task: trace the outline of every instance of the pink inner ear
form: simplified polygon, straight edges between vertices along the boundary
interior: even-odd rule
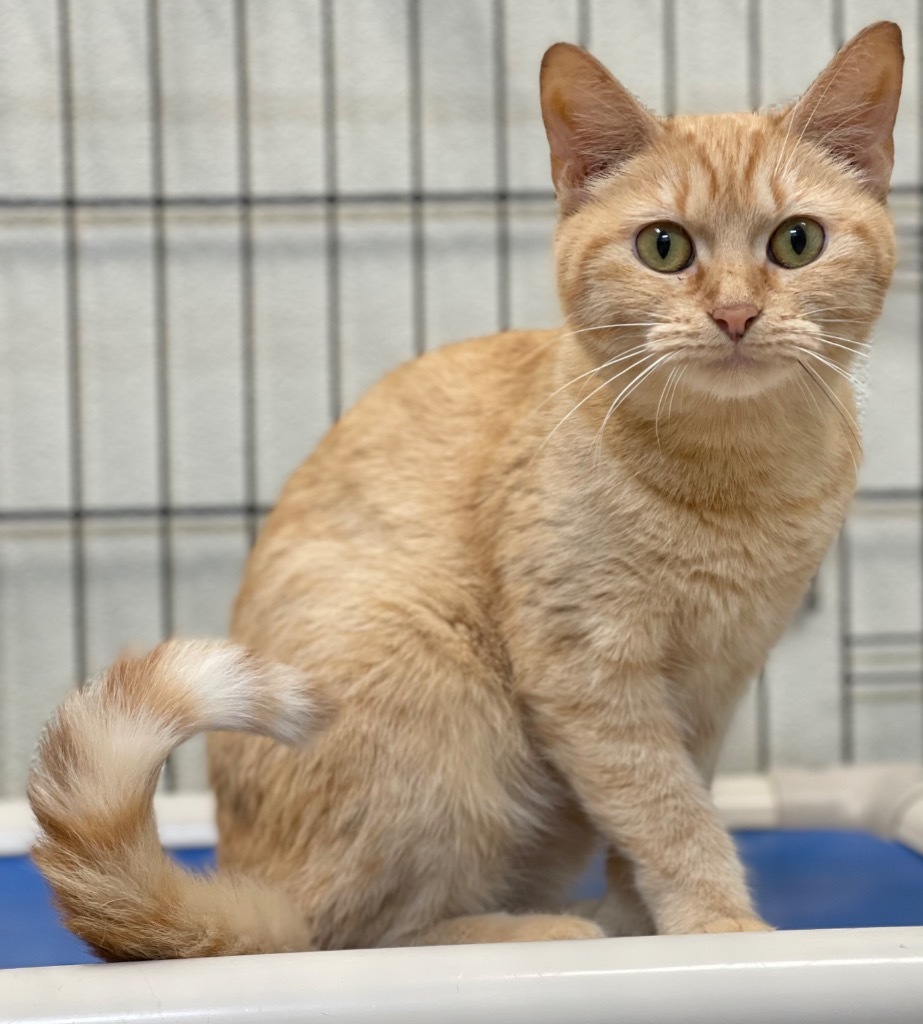
[[[649,142],[658,127],[657,121],[614,79],[598,61],[580,48],[566,44],[557,44],[546,53],[542,69],[541,93],[543,117],[551,153],[552,175],[559,198],[568,205],[581,202],[586,184],[636,153]]]
[[[796,138],[803,138],[826,149],[833,155],[858,170],[875,193],[883,196],[887,194],[893,162],[893,129],[899,103],[903,62],[899,28],[889,23],[880,23],[865,30],[841,50],[798,102],[793,112],[792,130]]]
[[[613,112],[591,109],[598,104],[588,104],[569,112],[571,120],[559,114],[550,116],[546,123],[551,152],[553,177],[557,188],[581,189],[606,172],[637,153],[649,140],[634,120],[627,120],[621,124],[609,122]]]

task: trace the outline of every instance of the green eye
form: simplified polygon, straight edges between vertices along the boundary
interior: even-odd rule
[[[682,270],[689,266],[694,259],[695,253],[691,238],[683,228],[672,222],[663,222],[645,226],[637,235],[635,244],[638,257],[649,267],[659,272],[674,273]]]
[[[772,261],[785,268],[790,269],[800,268],[814,261],[820,254],[824,246],[825,234],[820,224],[813,220],[801,217],[794,217],[786,220],[776,228],[769,241],[768,253]]]

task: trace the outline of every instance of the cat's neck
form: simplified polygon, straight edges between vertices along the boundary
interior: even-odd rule
[[[708,493],[722,494],[722,501],[737,493],[744,502],[764,494],[768,500],[820,485],[851,492],[861,454],[853,396],[847,382],[835,377],[812,390],[798,379],[784,380],[769,390],[746,398],[725,399],[690,390],[664,395],[665,379],[645,381],[613,408],[613,400],[628,383],[622,383],[617,392],[605,387],[585,401],[568,419],[571,451],[591,453],[595,466],[604,457],[616,459],[623,468],[650,481],[653,486],[685,498]],[[580,396],[566,399],[557,410],[577,407]],[[562,380],[574,378],[573,365],[560,367]],[[599,385],[593,384],[584,389],[588,395]]]

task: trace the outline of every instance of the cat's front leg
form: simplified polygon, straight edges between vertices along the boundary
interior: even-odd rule
[[[719,821],[706,787],[684,745],[682,731],[662,680],[655,674],[611,664],[585,666],[577,684],[572,673],[548,673],[526,696],[532,722],[550,758],[568,779],[581,804],[611,845],[634,863],[634,880],[659,933],[768,930],[753,908],[733,842]]]

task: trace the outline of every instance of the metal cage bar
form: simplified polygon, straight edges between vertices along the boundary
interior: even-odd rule
[[[53,22],[61,187],[0,194],[0,217],[32,213],[42,222],[61,224],[64,255],[63,295],[68,477],[66,495],[59,503],[5,502],[0,508],[0,527],[60,527],[68,535],[73,676],[82,680],[91,667],[88,592],[88,529],[135,523],[150,529],[156,549],[157,629],[166,636],[178,628],[178,530],[209,521],[240,525],[249,544],[270,505],[260,488],[265,462],[260,399],[260,314],[267,301],[262,273],[262,217],[278,212],[314,216],[323,238],[324,271],[318,338],[326,357],[326,419],[337,420],[347,401],[348,276],[347,219],[381,214],[407,219],[409,355],[421,354],[435,337],[439,295],[428,277],[436,255],[431,233],[441,211],[471,217],[490,211],[494,321],[498,330],[514,325],[518,300],[517,232],[523,215],[549,212],[554,198],[550,187],[535,187],[517,177],[510,56],[516,43],[517,8],[506,0],[484,0],[482,30],[487,50],[489,109],[485,115],[489,169],[482,182],[447,188],[429,169],[434,149],[427,109],[427,18],[434,16],[422,0],[400,0],[406,62],[401,70],[406,134],[406,188],[389,182],[364,190],[348,183],[348,148],[340,136],[346,68],[342,54],[352,29],[342,7],[331,0],[318,0],[317,68],[320,93],[320,178],[309,187],[272,189],[255,173],[256,9],[248,0],[235,0],[230,10],[226,57],[232,85],[233,177],[213,192],[196,187],[169,187],[170,141],[165,63],[167,7],[156,0],[138,0],[143,13],[149,171],[146,186],[117,194],[89,188],[80,173],[81,109],[75,74],[75,29],[84,11],[69,0],[55,0]],[[146,312],[153,335],[152,391],[154,431],[153,500],[106,503],[95,499],[87,485],[87,372],[84,349],[90,322],[85,312],[85,239],[92,217],[132,210],[150,231],[150,304]],[[179,219],[193,214],[214,216],[234,230],[239,377],[240,499],[186,500],[176,488],[175,367],[177,336],[171,321],[180,291],[173,278]],[[859,759],[857,693],[866,687],[917,686],[923,696],[923,671],[900,664],[869,669],[862,660],[870,651],[923,650],[923,628],[865,629],[856,618],[855,536],[848,527],[839,538],[835,588],[841,760]],[[660,4],[659,40],[665,113],[673,114],[682,106],[682,84],[677,71],[687,10],[672,0]],[[742,12],[746,35],[744,83],[750,106],[761,106],[767,58],[764,28],[768,7],[759,0],[749,0]],[[856,499],[859,510],[885,505],[916,516],[923,501],[923,461],[917,479],[864,486]],[[605,39],[606,11],[592,0],[577,0],[565,5],[575,39],[586,46]],[[756,766],[768,769],[773,755],[770,685],[765,674],[756,681]],[[831,47],[848,36],[848,4],[833,0],[828,5]],[[902,243],[913,250],[917,274],[923,257],[923,224],[918,211],[915,224],[903,230]],[[894,196],[923,204],[923,181],[896,183]],[[923,351],[923,301],[913,328]],[[923,53],[923,18],[917,18],[917,48]],[[916,425],[923,460],[923,416]],[[817,605],[830,598],[820,589],[811,598]],[[923,169],[923,133],[918,132],[919,164]],[[917,385],[923,395],[923,355]]]

